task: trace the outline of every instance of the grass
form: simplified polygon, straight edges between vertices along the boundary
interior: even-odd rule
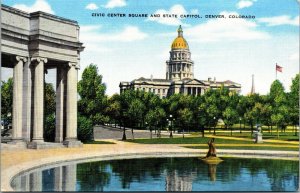
[[[244,145],[236,146],[220,146],[220,145],[215,148],[220,149],[228,149],[245,150],[274,150],[291,151],[299,151],[299,147],[287,147],[281,146],[283,147],[277,146],[242,146]],[[208,147],[204,146],[182,146],[186,148],[199,149],[208,149]]]
[[[207,142],[212,138],[204,137],[205,138],[199,137],[184,137],[186,138],[178,137],[174,137],[172,138],[163,138],[145,139],[136,139],[133,140],[131,139],[125,141],[136,143],[147,144],[207,144]],[[236,140],[226,139],[215,139],[215,143],[218,144],[253,144],[253,142],[251,141]]]
[[[85,142],[82,143],[86,144],[116,144],[114,142],[104,141],[89,141]]]
[[[294,133],[288,132],[279,132],[279,140],[290,141],[299,141],[299,136],[295,136]],[[263,139],[277,139],[277,135],[276,131],[272,133],[272,134],[266,131],[265,131],[261,134],[263,134]],[[233,132],[232,137],[247,138],[253,138],[251,134],[252,133],[246,132],[248,133],[241,133],[237,132],[239,133],[234,133]],[[216,135],[219,136],[231,136],[231,133],[225,132],[217,132]],[[214,134],[212,133],[214,132],[210,133],[211,134]]]

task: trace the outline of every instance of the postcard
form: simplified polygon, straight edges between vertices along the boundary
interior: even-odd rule
[[[255,192],[299,192],[299,0],[215,0],[207,1],[191,0],[187,1],[179,0],[70,0],[66,1],[50,0],[3,0],[1,6],[1,191],[43,192],[152,191],[171,191],[220,192],[224,191]]]

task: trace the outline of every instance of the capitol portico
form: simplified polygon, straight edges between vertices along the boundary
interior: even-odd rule
[[[28,13],[2,4],[1,11],[1,39],[2,43],[1,48],[1,63],[2,67],[13,68],[13,99],[12,122],[12,138],[10,143],[15,144],[22,144],[30,148],[46,148],[52,144],[44,142],[43,134],[44,130],[44,109],[48,107],[44,107],[44,82],[45,74],[48,69],[56,69],[57,73],[56,86],[56,117],[55,143],[69,147],[81,146],[81,142],[77,140],[77,76],[79,67],[80,53],[84,48],[79,40],[79,26],[77,22],[46,13],[42,12],[38,12]]]
[[[241,90],[241,85],[232,81],[228,80],[224,81],[217,81],[214,77],[214,79],[209,78],[206,80],[199,80],[194,77],[194,61],[192,61],[191,53],[188,44],[183,35],[183,31],[181,26],[177,29],[178,35],[174,40],[171,45],[170,57],[168,61],[166,61],[166,79],[147,78],[141,77],[130,82],[121,81],[119,86],[120,88],[120,93],[127,89],[140,90],[147,92],[152,92],[163,98],[174,94],[179,93],[186,95],[193,95],[195,96],[204,94],[208,89],[215,89],[219,88],[223,86],[231,91],[240,92]]]

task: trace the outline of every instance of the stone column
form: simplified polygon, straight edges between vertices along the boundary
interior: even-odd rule
[[[37,171],[31,174],[30,175],[30,191],[42,191],[42,171]]]
[[[77,77],[79,66],[75,63],[69,63],[69,68],[67,72],[67,90],[66,119],[66,136],[64,144],[68,146],[69,147],[74,147],[83,145],[77,140]]]
[[[31,116],[32,94],[31,96],[32,88],[32,79],[30,65],[30,61],[27,61],[24,66],[23,73],[23,122],[22,120],[23,128],[22,130],[23,140],[30,142],[30,137],[31,123]]]
[[[77,165],[75,164],[71,165],[64,166],[65,168],[63,177],[65,180],[65,184],[63,188],[63,191],[76,191],[76,183]]]
[[[187,95],[188,91],[187,93],[187,89],[188,88],[184,87],[184,95]]]
[[[54,169],[54,191],[59,192],[63,191],[62,190],[62,166],[60,166],[55,168]]]
[[[44,142],[43,136],[44,122],[44,64],[47,63],[47,59],[38,57],[36,58],[32,58],[32,63],[34,66],[34,108],[33,129],[33,135],[32,142]]]
[[[29,188],[29,174],[22,176],[21,179],[21,186],[23,191],[30,191]]]
[[[16,56],[16,63],[13,69],[13,102],[12,121],[12,129],[13,127],[12,134],[12,138],[13,142],[21,141],[22,139],[22,112],[23,88],[23,64],[28,60],[24,57]]]
[[[65,104],[64,103],[64,96],[65,78],[65,71],[63,67],[57,67],[57,73],[56,92],[56,117],[55,115],[56,123],[55,138],[55,142],[61,142],[63,141],[63,137],[64,115]]]

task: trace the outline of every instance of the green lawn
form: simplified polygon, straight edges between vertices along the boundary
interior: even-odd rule
[[[188,137],[184,138],[180,137],[175,137],[173,138],[164,138],[146,139],[137,139],[131,140],[133,139],[125,140],[129,142],[130,142],[146,144],[207,144],[207,142],[212,138],[203,137],[205,138],[199,137]],[[215,139],[215,143],[218,144],[252,144],[255,142],[249,141],[234,140],[228,139]]]
[[[295,136],[294,133],[288,132],[279,132],[279,140],[290,141],[299,141],[299,136]],[[252,133],[246,132],[248,133],[243,132],[241,133],[237,132],[239,133],[234,133],[233,132],[232,137],[247,138],[253,138],[251,134]],[[277,133],[273,131],[273,133],[272,134],[266,131],[265,131],[261,134],[263,134],[263,139],[277,139]],[[225,132],[217,132],[216,135],[219,136],[231,136],[231,133]],[[210,134],[214,134],[212,133],[214,132],[210,133]],[[209,132],[207,133],[208,135],[209,133]]]
[[[115,143],[107,141],[89,141],[85,142],[82,143],[86,144],[115,144]]]
[[[215,148],[220,149],[229,149],[246,150],[275,150],[292,151],[299,151],[299,147],[282,147],[266,146],[244,146],[240,145],[242,146],[219,146]],[[208,147],[202,146],[183,146],[187,148],[198,149],[208,149]]]

